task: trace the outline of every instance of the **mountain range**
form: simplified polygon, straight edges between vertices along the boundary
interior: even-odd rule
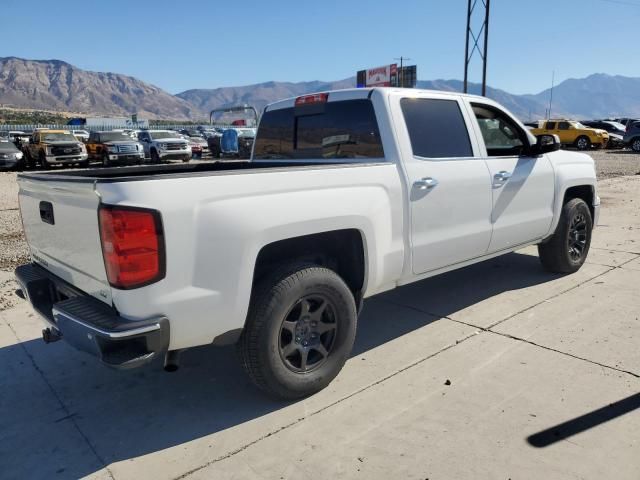
[[[293,83],[272,81],[247,86],[189,90],[173,95],[157,87],[130,76],[120,74],[86,71],[60,60],[29,60],[13,57],[0,58],[0,104],[18,108],[75,112],[90,115],[129,115],[136,112],[140,118],[203,121],[210,110],[241,104],[251,105],[260,111],[266,104],[280,99],[314,92],[355,86],[355,77],[329,82],[314,81]],[[552,115],[575,118],[599,118],[623,116],[640,117],[640,78],[595,74],[581,79],[567,79],[553,88]],[[504,105],[524,121],[545,117],[549,106],[550,93],[548,89],[536,94],[519,95],[488,87],[486,95]],[[417,86],[423,88],[450,91],[462,91],[463,83],[458,80],[421,80]],[[469,93],[480,93],[480,84],[470,83]]]

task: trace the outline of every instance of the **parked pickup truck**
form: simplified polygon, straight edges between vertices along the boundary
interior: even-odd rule
[[[35,166],[37,162],[45,169],[58,164],[77,164],[84,167],[88,166],[88,155],[85,145],[74,136],[70,131],[62,130],[56,130],[40,129],[34,131],[27,144],[23,144],[23,148],[28,166]]]
[[[65,340],[116,368],[135,367],[163,355],[166,369],[177,369],[179,351],[200,345],[236,343],[244,367],[255,384],[277,398],[298,398],[323,389],[338,373],[349,356],[354,341],[357,318],[363,299],[384,291],[536,244],[543,267],[552,272],[575,273],[585,263],[599,210],[594,161],[584,153],[560,151],[557,136],[533,137],[513,115],[492,100],[476,96],[410,89],[373,88],[325,92],[277,102],[268,106],[262,116],[250,162],[221,162],[19,175],[19,204],[33,262],[15,270],[23,294],[46,320],[45,341]]]
[[[86,143],[87,151],[90,159],[100,161],[106,167],[116,163],[123,164],[139,164],[144,162],[145,157],[144,148],[142,144],[134,140],[128,135],[122,131],[106,131],[104,132],[91,132]]]

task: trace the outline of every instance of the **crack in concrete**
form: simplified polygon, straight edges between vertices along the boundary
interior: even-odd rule
[[[628,263],[637,259],[632,258],[597,275],[532,305],[525,308],[494,323],[487,327],[483,327],[475,324],[452,318],[448,316],[426,311],[414,306],[406,305],[386,299],[381,300],[394,305],[411,309],[418,312],[429,315],[442,318],[486,332],[491,333],[515,340],[524,342],[534,346],[558,353],[596,365],[601,367],[606,368],[622,373],[628,374],[636,378],[640,378],[640,374],[605,364],[569,353],[546,346],[512,335],[494,331],[493,328],[511,319],[548,301],[556,298],[611,272],[616,269],[620,269]]]
[[[173,480],[180,480],[185,478],[192,474],[244,451],[262,441],[310,418],[315,416],[332,407],[364,392],[438,355],[454,347],[479,334],[481,332],[477,331],[463,337],[431,354],[416,361],[374,382],[323,407],[298,419],[276,429],[240,447],[214,459],[200,466],[186,472],[174,478]]]
[[[60,406],[60,407],[65,414],[65,416],[55,421],[57,423],[66,419],[70,420],[77,432],[106,471],[111,479],[115,480],[115,478],[104,459],[100,456],[95,448],[81,429],[75,419],[76,413],[72,413],[64,403],[53,386],[48,380],[44,372],[37,364],[34,358],[26,348],[13,327],[10,323],[5,321],[5,323],[12,332],[18,343],[30,361],[33,367],[38,373]]]
[[[518,341],[550,351],[557,353],[598,366],[630,375],[636,378],[640,378],[640,374],[619,368],[582,357],[534,342],[517,336],[491,330],[486,330],[484,331],[490,333]]]

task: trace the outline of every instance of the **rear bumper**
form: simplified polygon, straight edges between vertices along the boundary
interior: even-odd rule
[[[43,318],[49,329],[53,330],[55,338],[61,338],[77,349],[95,356],[107,365],[116,368],[133,368],[149,362],[157,356],[166,352],[169,344],[169,321],[164,317],[151,318],[147,320],[133,321],[121,317],[115,309],[77,289],[58,277],[35,264],[26,264],[15,269],[15,275],[25,297]]]

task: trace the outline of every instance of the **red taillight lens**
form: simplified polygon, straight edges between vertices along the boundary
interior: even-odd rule
[[[314,94],[302,96],[295,99],[295,106],[299,106],[313,104],[326,103],[328,100],[329,93],[320,93],[318,94]]]
[[[164,249],[161,220],[158,211],[125,207],[101,206],[99,210],[99,218],[101,242],[107,277],[111,286],[121,289],[129,289],[144,286],[164,278]]]

